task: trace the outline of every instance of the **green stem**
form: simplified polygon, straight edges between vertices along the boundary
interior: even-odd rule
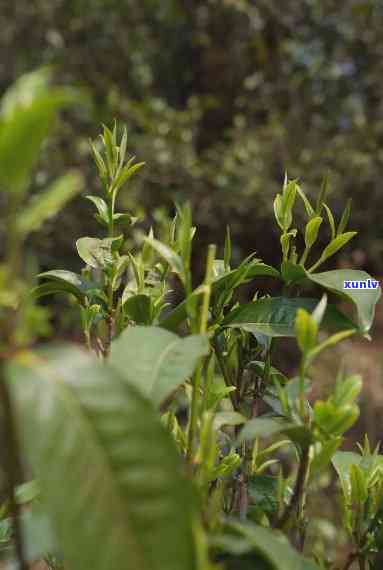
[[[299,391],[300,413],[301,417],[304,421],[305,417],[305,378],[306,364],[305,359],[306,358],[302,357],[299,374]]]
[[[193,460],[195,439],[197,431],[197,427],[201,386],[202,370],[202,363],[199,363],[193,378],[193,387],[190,418],[188,438],[187,459],[190,464]],[[201,335],[206,334],[208,323],[209,308],[211,293],[211,287],[213,272],[213,265],[215,257],[216,248],[215,245],[210,245],[208,249],[208,254],[207,258],[206,271],[204,283],[204,290],[199,331]]]
[[[232,381],[223,356],[221,352],[216,339],[212,339],[212,345],[220,368],[226,385],[228,387],[235,387],[235,385]],[[235,397],[233,391],[228,393],[234,410],[238,409]]]
[[[319,258],[308,270],[309,273],[313,272],[316,269],[322,264],[325,260],[321,258]]]
[[[298,508],[301,503],[302,497],[305,489],[305,485],[307,478],[309,467],[309,445],[303,451],[301,460],[299,466],[298,472],[294,489],[293,495],[290,501],[285,510],[275,524],[275,528],[282,529],[285,527],[294,511]]]

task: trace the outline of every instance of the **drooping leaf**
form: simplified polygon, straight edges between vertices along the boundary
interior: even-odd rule
[[[158,327],[148,327],[136,326],[125,330],[112,344],[110,358],[110,365],[117,370],[130,383],[135,385],[157,405],[162,402],[192,374],[199,359],[208,353],[209,347],[207,338],[197,335],[181,338],[170,332]]]
[[[32,295],[36,298],[56,293],[69,293],[73,295],[81,302],[83,302],[86,294],[96,288],[96,284],[89,281],[77,274],[66,270],[52,270],[39,274],[38,277],[49,281],[41,285],[32,290]]]
[[[319,302],[315,299],[303,298],[296,298],[274,297],[261,299],[254,302],[240,306],[229,313],[223,321],[222,326],[241,328],[250,332],[256,332],[272,337],[295,337],[295,320],[298,309],[304,309],[311,313]],[[323,322],[324,326],[335,327],[338,329],[350,329],[355,328],[354,323],[333,306],[328,305]]]
[[[67,564],[73,570],[106,570],[121,568],[128,570],[196,569],[192,531],[194,501],[189,483],[182,473],[182,465],[172,440],[149,402],[114,370],[75,347],[63,347],[38,353],[24,352],[18,354],[8,373],[8,383],[16,405],[18,422],[24,449],[39,482],[42,497]]]
[[[83,180],[81,174],[74,171],[61,177],[57,180],[43,192],[34,197],[30,204],[27,204],[17,217],[16,224],[17,230],[24,236],[28,235],[30,232],[38,230],[47,219],[56,215],[65,204],[83,188]]]
[[[347,289],[343,286],[345,281],[374,281],[368,273],[359,270],[345,269],[333,270],[320,273],[307,273],[308,279],[324,288],[341,296],[349,300],[353,303],[357,310],[359,326],[363,332],[367,332],[370,328],[373,321],[375,310],[375,306],[381,295],[381,287],[362,289]]]

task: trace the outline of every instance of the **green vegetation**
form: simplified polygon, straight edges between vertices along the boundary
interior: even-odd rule
[[[58,108],[82,99],[77,92],[52,87],[44,70],[25,77],[3,97],[0,130],[0,183],[7,197],[7,258],[1,269],[3,276],[0,292],[2,326],[0,373],[2,428],[6,436],[4,470],[7,492],[1,507],[0,546],[3,558],[25,570],[29,561],[44,558],[50,568],[70,570],[202,570],[233,569],[278,570],[361,569],[376,570],[383,530],[383,456],[365,439],[358,453],[341,450],[345,435],[360,415],[357,401],[362,385],[361,377],[338,370],[327,398],[310,399],[310,370],[322,352],[355,335],[368,338],[380,289],[357,292],[343,289],[343,280],[367,279],[370,275],[360,270],[324,270],[323,265],[356,235],[347,229],[351,212],[349,202],[340,216],[333,215],[329,202],[326,180],[314,204],[297,181],[286,178],[281,192],[274,198],[274,215],[280,235],[280,262],[274,268],[252,254],[234,267],[230,229],[226,231],[224,253],[219,258],[214,244],[207,248],[203,282],[196,286],[191,263],[193,241],[197,234],[190,205],[178,206],[176,216],[145,235],[133,234],[135,218],[120,208],[121,198],[144,165],[128,155],[127,129],[104,127],[101,137],[91,145],[102,191],[87,196],[101,230],[97,235],[78,238],[75,246],[84,266],[80,273],[54,268],[39,274],[40,284],[30,288],[30,266],[25,263],[23,244],[28,232],[41,227],[43,221],[82,185],[77,173],[64,177],[16,218],[14,213],[25,203],[28,184],[39,151]],[[67,295],[79,309],[85,346],[67,344],[33,348],[38,298],[54,294]],[[308,544],[307,537],[315,521],[309,502],[328,473],[338,474],[340,528],[328,547],[324,533]],[[294,337],[301,355],[298,375],[289,379],[274,363],[284,337]],[[238,292],[245,283],[256,286],[260,278],[276,282],[278,295],[255,294],[244,303]],[[342,561],[331,555],[343,537],[347,537],[350,551]],[[327,224],[331,238],[322,247],[319,236]],[[304,207],[305,222],[295,216],[298,202]],[[347,314],[335,303],[340,298],[353,311]],[[174,302],[173,287],[182,288],[182,300]],[[15,153],[11,150],[26,143],[25,153]]]

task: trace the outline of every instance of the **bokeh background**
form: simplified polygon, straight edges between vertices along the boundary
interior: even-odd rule
[[[195,255],[196,273],[206,244],[212,241],[222,247],[226,223],[231,225],[236,261],[255,250],[268,264],[279,262],[278,234],[272,216],[273,195],[280,189],[286,170],[290,178],[297,177],[308,194],[314,198],[325,174],[329,175],[331,190],[329,202],[339,217],[348,196],[353,198],[352,227],[360,232],[334,264],[364,268],[377,278],[383,274],[382,187],[383,157],[383,3],[379,0],[191,0],[21,0],[0,3],[0,93],[22,74],[43,65],[54,66],[57,82],[86,89],[90,104],[63,112],[59,125],[46,146],[34,178],[32,193],[38,194],[40,188],[69,168],[78,167],[86,178],[86,195],[96,190],[98,184],[87,141],[97,136],[101,123],[111,124],[114,118],[128,126],[130,152],[148,164],[123,198],[126,207],[145,216],[144,228],[172,214],[174,201],[190,200],[199,230]],[[373,342],[355,341],[342,353],[333,353],[316,373],[324,385],[333,380],[335,364],[343,357],[351,369],[361,371],[366,378],[359,432],[369,429],[373,442],[381,438],[383,423],[382,350],[383,310],[379,308]],[[80,264],[74,252],[74,240],[83,235],[94,235],[98,230],[89,203],[78,196],[27,242],[41,270],[62,267],[77,270]],[[53,335],[75,337],[76,323],[71,312],[53,308]]]

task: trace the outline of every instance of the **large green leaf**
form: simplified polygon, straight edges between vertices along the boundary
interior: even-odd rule
[[[209,347],[207,338],[197,335],[181,338],[174,334],[161,328],[136,326],[125,330],[112,344],[110,358],[110,364],[129,382],[138,387],[144,394],[148,395],[153,402],[158,405],[186,380],[193,372],[198,360],[208,353]]]
[[[230,312],[223,321],[222,325],[232,327],[241,328],[250,332],[260,333],[270,337],[295,337],[295,327],[294,325],[297,311],[300,307],[312,313],[318,303],[317,299],[274,297],[261,299],[256,301],[239,307]],[[323,322],[324,326],[334,327],[338,330],[355,329],[354,323],[333,306],[329,305],[326,311]]]
[[[82,189],[83,183],[83,179],[79,172],[74,171],[61,177],[57,180],[42,193],[34,197],[32,202],[25,207],[16,220],[18,231],[24,236],[31,232],[39,229],[47,218],[55,216],[64,205],[69,200]]]
[[[192,524],[195,513],[193,493],[182,471],[182,465],[173,442],[149,402],[114,370],[75,347],[62,347],[38,353],[24,352],[18,355],[8,371],[8,383],[15,403],[23,447],[39,482],[42,498],[53,523],[55,532],[69,568],[73,570],[109,570],[113,569],[136,570],[194,570],[195,564]]]
[[[49,72],[44,68],[20,78],[4,96],[1,107],[0,130],[0,183],[6,191],[22,193],[26,188],[29,177],[38,157],[42,143],[52,127],[53,121],[57,112],[62,106],[67,105],[79,100],[78,94],[71,90],[63,88],[49,88]]]
[[[261,262],[254,262],[254,259],[252,263],[243,274],[243,267],[241,266],[217,278],[212,285],[212,298],[220,294],[226,289],[235,288],[241,284],[249,282],[255,277],[264,276],[279,277],[279,272],[272,267]],[[187,318],[187,301],[185,300],[176,307],[171,313],[166,315],[160,322],[160,326],[169,330],[175,331],[180,324]],[[202,291],[197,289],[190,295],[189,300],[191,303],[191,298],[200,295]]]
[[[306,273],[307,277],[313,282],[351,301],[355,305],[357,312],[359,325],[363,333],[370,329],[374,318],[375,306],[381,295],[381,287],[366,289],[344,289],[344,281],[367,281],[372,278],[368,273],[359,270],[345,269],[340,269],[319,273]]]

